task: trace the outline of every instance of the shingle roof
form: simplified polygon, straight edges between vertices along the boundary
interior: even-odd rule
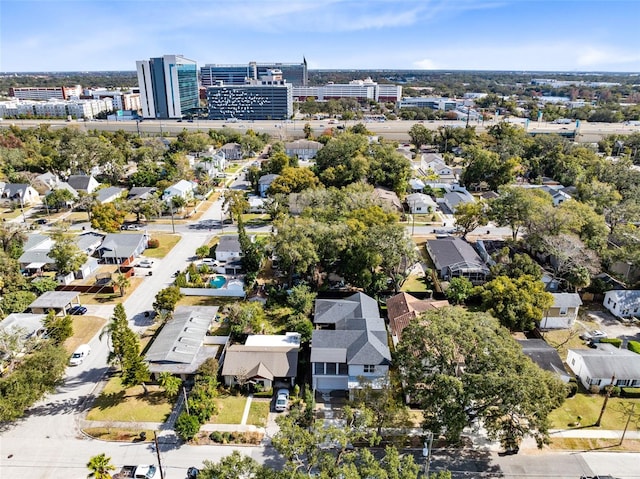
[[[582,357],[585,365],[591,378],[611,378],[614,374],[617,379],[636,379],[640,380],[640,354],[624,349],[619,349],[610,344],[602,343],[598,343],[596,349],[571,349],[570,351]]]
[[[427,240],[427,246],[432,258],[437,269],[440,270],[446,267],[462,263],[484,265],[484,263],[472,246],[467,242],[460,238],[454,237],[450,237],[441,239]]]
[[[522,348],[524,354],[527,356],[541,368],[548,371],[566,375],[564,364],[556,349],[551,346],[542,339],[528,339],[524,340],[516,340]]]
[[[131,200],[132,199],[146,199],[153,195],[158,189],[154,187],[132,187],[129,191],[127,199]]]
[[[112,258],[116,257],[116,252],[118,258],[127,258],[133,256],[141,243],[145,241],[145,235],[136,233],[131,234],[127,233],[112,233],[106,235],[99,250],[101,251],[101,257],[108,258]]]
[[[13,313],[7,316],[4,320],[0,321],[0,330],[12,334],[23,329],[25,337],[29,337],[41,330],[44,329],[43,321],[46,316],[45,314]]]
[[[449,306],[448,300],[431,300],[433,299],[420,300],[407,293],[403,292],[388,299],[386,303],[387,307],[387,313],[391,331],[395,335],[400,339],[402,330],[408,326],[412,319],[416,318],[422,312]]]
[[[103,202],[112,198],[112,197],[121,195],[125,190],[123,188],[112,186],[96,191],[98,201]]]
[[[68,178],[67,182],[73,189],[78,190],[87,190],[90,184],[93,179],[93,177],[89,175],[72,175]]]
[[[235,376],[241,374],[249,378],[258,376],[270,380],[281,377],[286,378],[296,377],[297,373],[297,367],[299,346],[278,346],[274,347],[266,346],[231,345],[227,350],[222,369],[222,376]]]
[[[273,174],[267,174],[262,176],[261,176],[257,182],[261,185],[270,185],[274,180],[280,176],[281,175]]]
[[[581,297],[576,293],[552,293],[554,301],[552,307],[557,308],[561,308],[565,307],[569,308],[578,307],[582,305]]]
[[[222,235],[216,248],[216,252],[228,252],[232,253],[241,251],[241,246],[239,242],[239,235]]]

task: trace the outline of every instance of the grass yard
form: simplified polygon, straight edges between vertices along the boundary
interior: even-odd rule
[[[551,425],[551,429],[571,429],[569,424],[577,422],[577,416],[581,417],[579,429],[589,429],[597,420],[605,398],[603,395],[595,395],[579,393],[573,397],[566,399],[562,406],[552,412],[549,417]],[[634,402],[640,406],[640,400],[636,399],[618,398],[613,397],[609,399],[606,410],[601,421],[601,428],[611,430],[623,430],[628,417],[621,412],[621,403],[626,402]]]
[[[158,239],[160,244],[158,248],[149,248],[145,250],[144,255],[145,257],[154,258],[164,258],[173,248],[180,240],[181,236],[172,234],[164,233],[153,233],[151,236],[152,239]]]
[[[222,301],[226,300],[230,303],[231,302],[235,302],[238,300],[229,301],[229,298],[214,297],[204,296],[185,296],[187,295],[181,297],[176,306],[222,306],[227,303],[222,303]]]
[[[4,209],[0,214],[0,218],[2,218],[2,220],[11,220],[16,218],[22,214],[21,210],[18,208],[14,210],[8,209]]]
[[[110,379],[104,389],[94,402],[93,406],[87,415],[86,420],[107,421],[138,422],[164,422],[171,412],[172,404],[165,396],[163,390],[158,386],[147,386],[149,392],[146,396],[141,385],[125,389],[122,385],[120,378],[116,376]]]
[[[244,410],[247,398],[243,396],[224,395],[219,397],[216,401],[218,406],[218,414],[213,417],[209,420],[209,423],[216,424],[240,424]]]
[[[247,424],[254,425],[260,427],[266,427],[267,420],[270,409],[270,400],[257,400],[254,398],[250,406],[250,409],[247,421]]]
[[[568,349],[584,349],[588,348],[585,342],[578,337],[584,330],[583,326],[575,322],[571,330],[551,330],[542,333],[545,340],[553,347],[557,349],[561,359],[566,360]],[[588,329],[597,329],[597,323],[590,321],[581,315],[580,320]]]
[[[640,440],[625,439],[621,446],[618,439],[583,438],[582,438],[551,438],[548,448],[555,450],[567,450],[590,451],[598,450],[609,451],[627,451],[636,452],[640,451]]]
[[[401,291],[414,292],[425,292],[431,290],[427,285],[425,276],[419,276],[413,275],[409,276],[402,286]]]
[[[79,345],[88,343],[98,332],[102,330],[107,321],[102,318],[94,316],[72,316],[73,320],[73,336],[67,339],[64,344],[65,349],[70,353],[76,350]]]
[[[140,431],[140,429],[124,429],[105,427],[99,427],[97,428],[88,428],[83,430],[84,433],[96,439],[106,441],[129,442],[136,443],[143,442],[154,442],[154,430],[148,430]],[[144,441],[140,437],[141,432],[145,432],[146,436]]]

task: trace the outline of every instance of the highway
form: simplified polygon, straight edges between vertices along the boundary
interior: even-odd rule
[[[92,130],[112,131],[123,130],[133,132],[138,132],[142,135],[174,135],[184,130],[191,131],[205,131],[227,127],[242,132],[251,129],[259,133],[267,133],[275,138],[286,141],[304,137],[304,125],[309,123],[316,137],[328,129],[342,126],[349,127],[362,122],[354,120],[350,121],[337,121],[331,125],[328,120],[304,120],[300,119],[284,121],[263,120],[250,122],[246,121],[231,122],[212,120],[192,120],[194,122],[173,120],[116,121],[100,120],[68,122],[62,119],[52,120],[18,120],[4,119],[0,124],[0,128],[7,128],[13,125],[23,128],[31,128],[46,123],[53,129],[73,126],[85,131]],[[465,127],[466,122],[441,120],[424,122],[397,120],[392,121],[364,123],[369,131],[384,138],[401,142],[406,142],[410,140],[408,132],[414,124],[423,124],[427,129],[435,130],[442,126]],[[627,135],[633,133],[640,133],[640,125],[626,125],[622,123],[595,123],[581,122],[577,132],[576,140],[580,142],[596,142],[605,136],[613,134]],[[506,121],[517,124],[533,134],[556,133],[565,135],[576,132],[575,124],[568,125],[543,122],[531,122],[527,125],[523,119],[514,118]],[[469,126],[474,126],[480,132],[497,123],[493,121],[471,122]]]

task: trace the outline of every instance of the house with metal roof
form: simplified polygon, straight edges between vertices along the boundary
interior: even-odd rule
[[[206,306],[180,306],[175,309],[172,319],[168,320],[149,348],[144,358],[148,363],[150,372],[155,375],[166,372],[180,376],[183,380],[196,373],[198,368],[208,359],[217,356],[219,346],[207,341],[207,333],[217,313],[218,307]]]
[[[612,290],[605,292],[603,303],[604,307],[608,309],[614,316],[621,318],[626,318],[640,316],[640,290]]]
[[[419,299],[405,292],[401,292],[389,298],[386,303],[387,309],[387,316],[389,320],[389,325],[394,344],[398,344],[401,339],[401,335],[404,328],[405,328],[423,312],[450,306],[450,304],[447,300]]]
[[[484,283],[490,272],[488,267],[472,246],[466,241],[457,237],[448,237],[442,239],[428,240],[426,243],[426,249],[434,263],[436,269],[440,278],[447,281],[455,277],[466,277],[475,285]]]
[[[293,386],[297,374],[298,356],[300,348],[300,333],[287,333],[283,335],[249,335],[243,345],[237,344],[228,347],[225,354],[221,373],[226,385],[230,386],[240,383],[249,383],[260,386],[266,389],[270,389],[279,384]]]
[[[554,302],[551,307],[545,311],[543,318],[539,322],[539,328],[544,330],[549,329],[568,329],[572,327],[578,315],[579,308],[582,304],[580,296],[576,293],[552,293]]]
[[[314,322],[316,328],[312,334],[311,351],[312,373],[312,388],[322,393],[337,391],[349,392],[350,396],[365,385],[361,381],[366,381],[372,388],[379,389],[386,385],[391,360],[391,356],[388,344],[386,327],[384,321],[380,316],[376,300],[362,293],[358,293],[343,299],[316,299]]]
[[[596,385],[599,389],[611,384],[620,387],[640,387],[640,355],[626,349],[619,349],[611,344],[603,343],[598,343],[595,349],[569,349],[566,362],[569,367],[587,390]]]

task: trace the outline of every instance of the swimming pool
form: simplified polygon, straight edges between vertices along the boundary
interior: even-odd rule
[[[210,280],[210,286],[213,288],[217,289],[222,287],[226,284],[226,280],[227,281],[225,277],[220,275],[216,275],[213,279]]]

